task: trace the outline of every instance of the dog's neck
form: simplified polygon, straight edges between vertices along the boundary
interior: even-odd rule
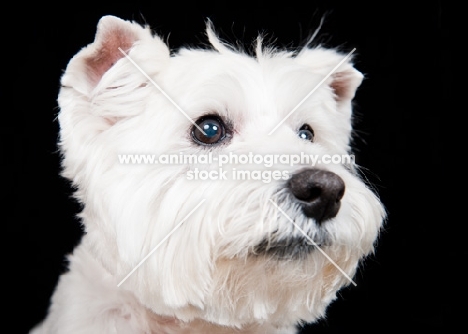
[[[117,333],[125,333],[178,334],[207,334],[211,333],[222,334],[236,333],[241,334],[258,334],[263,333],[276,334],[293,332],[293,328],[285,329],[278,329],[268,323],[247,325],[240,328],[225,327],[199,319],[188,322],[184,322],[174,317],[158,315],[140,303],[132,292],[117,286],[117,279],[96,260],[88,246],[85,234],[83,242],[70,257],[70,271],[62,277],[59,283],[62,287],[61,291],[67,291],[74,296],[69,296],[65,300],[73,305],[62,305],[60,312],[72,309],[83,317],[89,317],[89,319],[83,319],[83,323],[93,324],[90,331],[96,328],[116,328]],[[72,288],[77,284],[76,280],[81,280],[79,286],[87,287],[92,286],[94,291],[99,291],[100,295],[107,294],[106,298],[97,300],[93,294],[85,293]],[[81,305],[84,309],[76,310]],[[70,284],[70,288],[63,287]],[[96,325],[96,321],[103,322]],[[96,314],[101,314],[97,318]]]

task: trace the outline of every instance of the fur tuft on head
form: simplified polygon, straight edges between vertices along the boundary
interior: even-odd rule
[[[212,21],[208,19],[206,22],[206,34],[210,43],[216,51],[217,51],[222,54],[226,54],[235,51],[230,44],[222,42],[216,33],[214,29],[214,27]]]

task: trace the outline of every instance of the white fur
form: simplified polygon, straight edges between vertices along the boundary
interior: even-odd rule
[[[62,79],[63,86],[59,96],[60,147],[63,154],[63,175],[72,181],[83,210],[80,215],[86,232],[81,243],[69,258],[70,270],[61,277],[45,321],[33,330],[33,334],[99,333],[295,333],[298,322],[313,322],[324,315],[326,307],[335,299],[337,290],[350,283],[320,252],[314,251],[304,259],[281,260],[252,254],[252,248],[275,231],[279,235],[300,234],[294,227],[268,200],[275,199],[283,210],[314,239],[325,232],[332,242],[322,249],[352,278],[360,260],[371,253],[385,214],[379,200],[357,175],[340,165],[325,165],[320,168],[333,171],[345,181],[346,189],[338,215],[323,225],[320,232],[313,221],[302,214],[300,207],[289,200],[284,190],[284,180],[267,183],[255,181],[188,181],[184,173],[193,166],[155,165],[123,165],[118,163],[117,154],[158,153],[242,153],[255,152],[263,154],[350,154],[351,120],[351,100],[363,77],[348,60],[272,134],[268,134],[324,77],[345,56],[335,50],[305,48],[296,52],[274,50],[258,44],[256,57],[252,57],[221,42],[208,25],[207,34],[214,49],[182,49],[172,55],[166,45],[147,28],[113,17],[103,17],[99,24],[95,42],[80,51],[70,62]],[[115,49],[119,43],[126,46],[124,51],[194,120],[209,113],[215,113],[231,121],[235,129],[231,142],[209,149],[193,144],[190,135],[191,123],[133,64]],[[118,288],[118,283],[203,199],[207,199],[177,231],[173,234]],[[312,144],[297,137],[299,126],[310,123],[317,138]],[[274,166],[292,173],[305,166]],[[117,58],[114,64],[107,64],[105,57]]]

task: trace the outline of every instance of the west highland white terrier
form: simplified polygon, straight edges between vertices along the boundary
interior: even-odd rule
[[[80,217],[86,232],[80,244],[69,257],[69,270],[61,276],[45,320],[31,331],[35,334],[96,333],[201,333],[263,333],[297,333],[298,324],[320,320],[339,289],[350,284],[361,261],[372,253],[385,217],[385,211],[377,196],[362,180],[355,165],[335,159],[351,155],[352,99],[364,76],[354,68],[350,56],[332,49],[308,46],[292,51],[270,47],[259,37],[252,55],[220,40],[209,22],[206,30],[209,46],[171,51],[163,40],[147,27],[106,15],[99,21],[95,40],[72,58],[63,74],[58,101],[63,174],[75,187],[77,200],[84,205]],[[149,162],[149,153],[158,160]],[[145,154],[144,160],[134,158]]]

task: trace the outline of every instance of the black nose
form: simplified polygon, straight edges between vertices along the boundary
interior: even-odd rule
[[[332,172],[316,169],[306,169],[292,176],[289,181],[289,187],[292,193],[299,201],[302,205],[302,209],[305,215],[316,220],[319,223],[323,222],[336,216],[340,207],[340,201],[344,195],[345,187],[344,181],[339,176]]]

